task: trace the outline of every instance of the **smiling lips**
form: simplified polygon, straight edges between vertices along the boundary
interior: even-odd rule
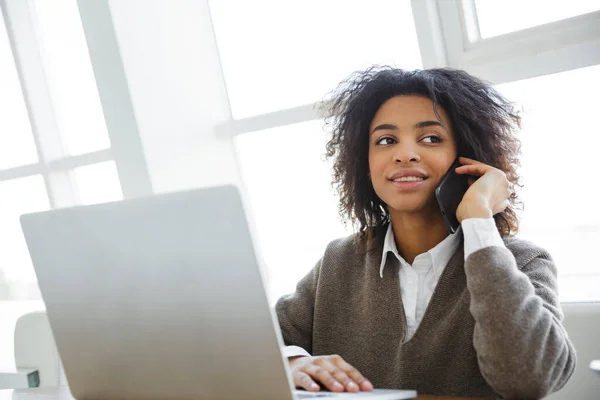
[[[389,179],[394,187],[405,190],[417,188],[422,185],[427,178],[426,174],[420,171],[416,170],[405,170],[394,173]]]

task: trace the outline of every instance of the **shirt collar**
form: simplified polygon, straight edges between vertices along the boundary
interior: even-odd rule
[[[400,262],[401,264],[406,262],[399,254],[395,242],[393,230],[391,222],[389,223],[386,234],[384,240],[382,255],[380,267],[380,277],[383,278],[383,272],[387,258],[388,253],[392,252]]]
[[[434,273],[438,279],[439,277],[452,256],[456,251],[460,243],[460,238],[462,234],[461,227],[453,234],[448,235],[445,239],[433,248],[428,251],[432,260]],[[400,262],[402,265],[411,266],[399,254],[396,245],[392,225],[391,222],[388,226],[383,245],[382,257],[380,267],[380,277],[383,277],[383,272],[387,258],[388,253],[392,252]]]

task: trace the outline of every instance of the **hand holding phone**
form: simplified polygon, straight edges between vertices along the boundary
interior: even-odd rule
[[[504,171],[476,160],[460,157],[460,166],[454,171],[459,175],[469,177],[468,189],[458,207],[456,214],[459,221],[470,218],[490,218],[495,215],[502,212],[509,206],[511,197],[513,193],[511,183],[508,179]]]

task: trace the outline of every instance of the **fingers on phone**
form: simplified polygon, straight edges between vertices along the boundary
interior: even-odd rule
[[[474,164],[470,165],[463,165],[459,167],[458,166],[455,170],[457,174],[464,174],[480,176],[485,174],[488,168],[489,167],[484,164]]]

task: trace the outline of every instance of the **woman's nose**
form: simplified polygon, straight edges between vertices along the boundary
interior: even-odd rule
[[[394,154],[394,163],[405,163],[416,162],[420,161],[420,155],[416,152],[414,147],[409,145],[397,145],[396,150]]]

